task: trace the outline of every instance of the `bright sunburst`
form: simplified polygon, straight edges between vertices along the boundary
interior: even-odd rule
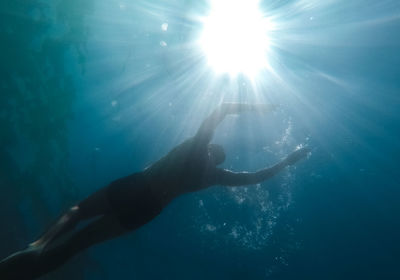
[[[252,77],[257,74],[258,71],[267,66],[267,50],[269,45],[269,41],[267,36],[269,26],[267,20],[263,18],[258,7],[258,0],[213,0],[211,3],[211,10],[208,16],[204,21],[204,29],[200,40],[202,47],[208,58],[208,62],[217,72],[235,75],[239,73],[243,73]]]

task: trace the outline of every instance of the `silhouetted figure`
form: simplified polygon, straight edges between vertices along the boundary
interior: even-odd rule
[[[273,176],[286,167],[295,163],[307,155],[309,151],[307,148],[298,149],[281,162],[271,167],[262,169],[256,172],[235,172],[216,167],[225,160],[225,153],[221,146],[210,143],[215,129],[227,114],[236,114],[248,111],[269,112],[275,109],[273,105],[232,104],[228,103],[222,105],[211,114],[202,124],[194,137],[187,140],[176,147],[165,156],[144,170],[114,181],[71,208],[46,232],[36,241],[30,244],[28,248],[12,255],[0,262],[0,279],[32,279],[44,274],[60,266],[77,253],[93,245],[118,236],[138,228],[155,218],[171,200],[182,194],[201,190],[214,185],[231,186],[239,186],[259,183]],[[73,230],[78,223],[89,219],[93,219],[87,226],[74,232]]]

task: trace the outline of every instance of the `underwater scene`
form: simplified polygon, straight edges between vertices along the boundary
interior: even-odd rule
[[[400,0],[342,0],[75,0],[35,1],[1,0],[0,9],[0,279],[86,280],[109,279],[261,279],[276,280],[299,279],[400,279]]]

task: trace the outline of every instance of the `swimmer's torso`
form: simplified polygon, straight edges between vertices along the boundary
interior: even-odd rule
[[[161,196],[163,200],[167,200],[167,202],[177,196],[184,193],[196,191],[209,186],[210,173],[215,169],[215,165],[210,164],[209,158],[206,145],[199,145],[191,138],[179,145],[162,158],[144,170],[143,173],[147,181],[155,194]]]

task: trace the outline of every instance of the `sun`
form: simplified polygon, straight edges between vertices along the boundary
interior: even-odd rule
[[[209,65],[217,72],[222,73],[228,73],[235,76],[239,73],[243,73],[249,76],[253,76],[268,65],[267,56],[269,45],[268,33],[269,27],[267,19],[263,17],[259,9],[257,0],[213,0],[211,3],[211,9],[209,14],[204,20],[202,33],[200,39],[201,46],[207,57]]]

